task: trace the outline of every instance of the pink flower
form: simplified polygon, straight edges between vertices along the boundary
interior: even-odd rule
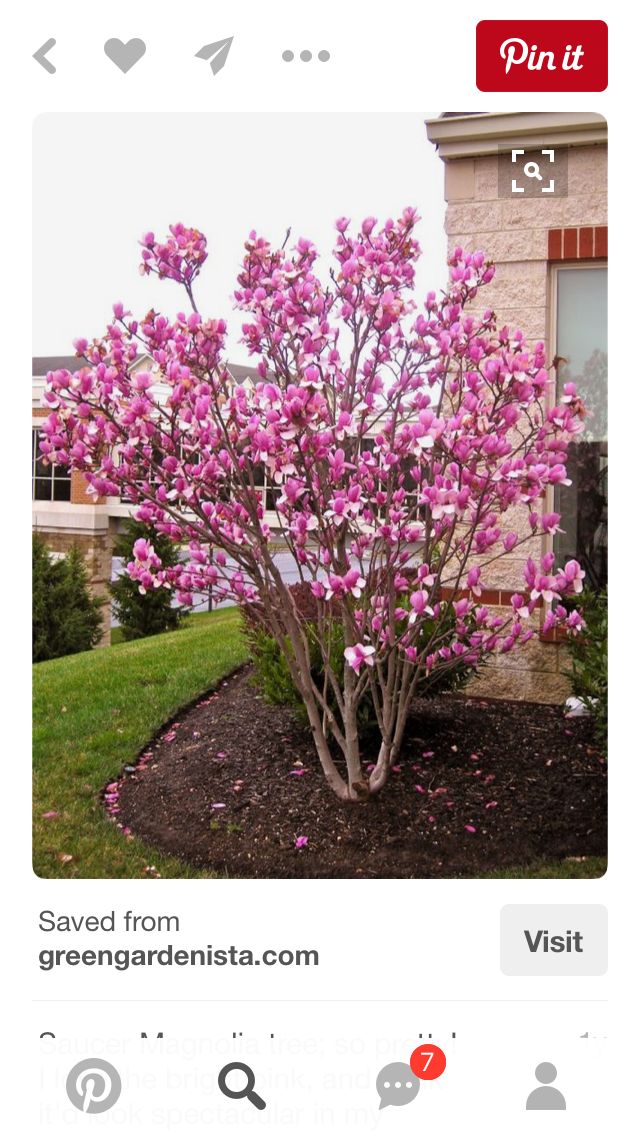
[[[472,567],[467,575],[467,585],[471,591],[476,596],[480,596],[482,590],[479,584],[481,572],[480,567]]]
[[[559,523],[561,519],[560,514],[553,512],[542,515],[541,522],[542,532],[552,535],[559,531]]]
[[[295,848],[300,849],[304,847],[308,844],[309,837],[305,835],[300,835],[295,840]]]
[[[431,616],[434,614],[433,609],[428,605],[429,593],[423,590],[419,590],[411,594],[410,599],[410,604],[412,608],[412,612],[409,618],[409,624],[413,624],[417,620],[426,616]]]
[[[472,825],[468,824],[464,826],[466,831],[472,834],[476,832],[476,828]]]
[[[370,667],[374,667],[374,662],[375,648],[370,645],[366,646],[360,643],[352,647],[349,647],[344,650],[344,656],[348,663],[357,674],[360,668],[363,663]]]
[[[150,559],[154,552],[153,546],[145,539],[141,538],[136,540],[133,546],[133,552],[135,559],[143,563],[147,563]]]
[[[41,814],[43,819],[55,819],[59,816],[59,812],[55,811],[56,810],[52,810]]]
[[[559,575],[566,589],[575,594],[581,593],[583,589],[582,581],[585,577],[586,573],[581,567],[578,561],[574,560],[569,560]]]

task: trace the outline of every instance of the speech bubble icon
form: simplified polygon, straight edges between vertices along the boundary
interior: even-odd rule
[[[403,1106],[414,1100],[419,1091],[421,1082],[417,1076],[413,1073],[409,1064],[402,1062],[393,1062],[383,1067],[377,1076],[376,1087],[380,1100],[379,1110],[389,1106]]]

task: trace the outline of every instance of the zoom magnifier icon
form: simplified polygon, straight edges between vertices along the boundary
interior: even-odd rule
[[[121,1089],[121,1078],[115,1067],[108,1062],[100,1059],[87,1058],[75,1065],[68,1074],[66,1084],[66,1092],[71,1103],[80,1111],[90,1114],[102,1113],[112,1108],[120,1097]]]

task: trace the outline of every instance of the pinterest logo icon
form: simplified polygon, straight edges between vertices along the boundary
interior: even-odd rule
[[[91,1114],[102,1113],[113,1107],[119,1098],[121,1091],[121,1080],[117,1070],[107,1061],[91,1058],[87,1058],[75,1065],[69,1072],[66,1083],[66,1090],[70,1101],[80,1111]]]

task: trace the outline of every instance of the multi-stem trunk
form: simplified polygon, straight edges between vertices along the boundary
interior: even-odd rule
[[[284,650],[292,677],[303,701],[319,759],[328,785],[340,800],[351,802],[362,802],[381,790],[388,780],[390,770],[400,749],[406,721],[406,698],[390,696],[387,691],[383,698],[382,740],[376,764],[370,778],[363,773],[361,747],[358,726],[358,710],[366,689],[351,666],[346,664],[342,673],[342,694],[339,711],[328,706],[328,686],[318,689],[311,670],[311,662],[304,628],[297,615],[289,590],[276,571],[274,583],[278,604],[270,606],[270,624],[280,646]],[[334,759],[329,741],[331,737],[342,753],[345,767],[344,774]],[[345,640],[349,640],[351,628],[345,625]],[[329,665],[329,652],[327,652],[325,665]]]
[[[387,782],[390,772],[400,753],[403,741],[414,684],[409,678],[408,672],[403,667],[403,677],[398,691],[385,691],[382,698],[383,712],[383,735],[376,763],[369,779],[369,786],[372,794],[378,793]]]
[[[349,799],[356,801],[366,799],[369,795],[369,782],[363,774],[360,751],[360,740],[358,730],[358,702],[354,672],[349,668],[353,677],[346,679],[345,686],[344,728],[345,742],[345,750],[344,754],[347,770]]]

